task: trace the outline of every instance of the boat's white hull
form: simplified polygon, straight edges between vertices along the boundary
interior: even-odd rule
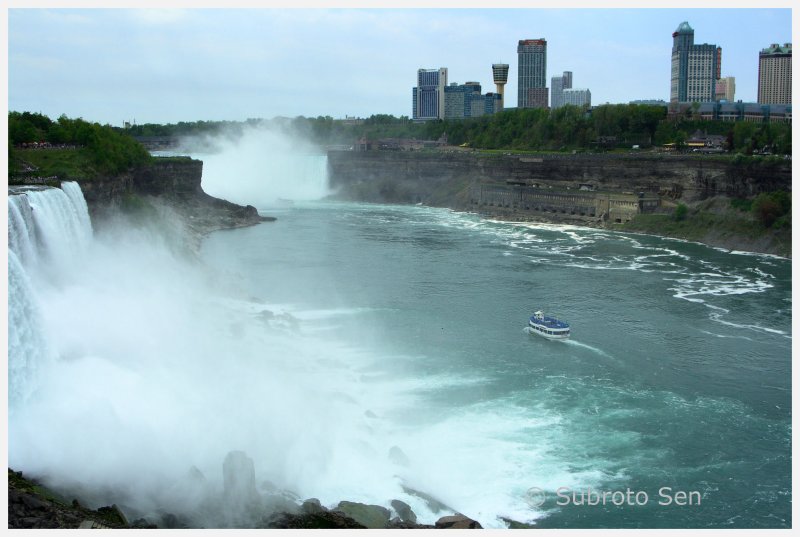
[[[570,336],[569,329],[563,330],[551,329],[529,322],[530,327],[532,332],[538,335],[547,339],[554,340],[564,340],[569,339]]]

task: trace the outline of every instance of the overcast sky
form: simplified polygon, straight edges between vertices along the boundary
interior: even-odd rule
[[[547,78],[572,70],[574,88],[590,88],[593,104],[624,103],[637,99],[669,99],[671,34],[685,20],[695,29],[695,42],[722,46],[722,75],[736,77],[736,99],[756,101],[759,51],[772,43],[792,42],[791,9],[182,9],[166,10],[13,8],[8,10],[8,109],[41,112],[55,119],[61,114],[121,126],[125,120],[142,123],[329,115],[336,118],[377,114],[411,115],[411,92],[419,68],[448,67],[449,82],[479,81],[484,92],[493,91],[491,64],[501,62],[511,65],[505,103],[516,107],[517,40],[544,37],[547,41]]]

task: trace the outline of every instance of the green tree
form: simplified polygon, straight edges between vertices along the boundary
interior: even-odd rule
[[[753,200],[752,209],[757,219],[767,228],[772,227],[775,222],[780,218],[790,213],[791,209],[791,200],[789,194],[783,191],[778,191],[769,193],[761,193]]]

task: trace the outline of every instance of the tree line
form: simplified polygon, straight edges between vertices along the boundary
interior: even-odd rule
[[[62,114],[55,122],[41,113],[21,112],[12,111],[8,113],[9,153],[9,160],[14,161],[14,151],[25,146],[47,144],[54,146],[71,146],[89,161],[97,172],[110,174],[122,172],[147,162],[151,158],[148,152],[139,142],[111,127],[88,122],[80,118],[71,119]]]
[[[636,144],[643,148],[673,143],[681,149],[695,132],[724,136],[727,150],[747,154],[766,150],[779,154],[791,154],[791,125],[744,122],[709,121],[691,113],[668,117],[666,107],[654,105],[610,104],[588,109],[569,105],[555,109],[511,109],[492,115],[456,120],[442,120],[415,122],[406,116],[397,117],[387,114],[372,115],[359,123],[336,120],[329,116],[263,119],[249,119],[243,122],[221,121],[182,122],[174,124],[147,124],[131,126],[126,132],[135,136],[165,136],[178,137],[221,132],[240,134],[246,126],[265,126],[303,135],[321,146],[337,144],[352,145],[356,139],[409,138],[436,140],[446,133],[450,145],[463,145],[480,149],[547,151],[584,151],[629,148]]]
[[[249,127],[264,127],[291,135],[299,135],[323,147],[329,145],[353,145],[357,139],[408,138],[435,140],[446,134],[449,144],[490,150],[563,151],[599,151],[637,146],[644,148],[672,143],[681,149],[695,132],[724,136],[726,150],[744,154],[766,151],[777,154],[791,154],[791,125],[775,123],[732,122],[703,120],[695,113],[668,116],[664,106],[627,104],[614,105],[608,104],[587,109],[570,105],[554,109],[511,109],[492,115],[456,120],[412,121],[409,117],[377,114],[358,122],[336,120],[329,116],[262,119],[252,118],[245,121],[203,121],[162,124],[149,123],[118,128],[60,116],[56,122],[41,114],[9,112],[9,139],[12,144],[46,141],[53,144],[74,144],[83,146],[103,168],[110,172],[145,160],[146,152],[130,142],[132,137],[162,136],[177,138],[202,135],[241,136]]]

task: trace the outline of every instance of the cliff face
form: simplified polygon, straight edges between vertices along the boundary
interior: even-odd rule
[[[201,187],[203,161],[185,158],[171,159],[156,159],[149,165],[121,175],[79,181],[93,221],[108,216],[130,204],[132,199],[140,200],[163,212],[169,211],[177,215],[193,235],[193,242],[197,243],[200,236],[213,230],[251,225],[265,220],[253,206],[241,206],[206,194]]]
[[[657,194],[689,202],[701,200],[718,195],[737,196],[750,196],[760,192],[791,188],[791,163],[736,164],[732,161],[714,159],[697,156],[637,154],[625,155],[551,155],[530,156],[508,155],[482,156],[471,153],[426,153],[378,151],[366,152],[349,152],[333,151],[328,154],[330,184],[340,197],[370,202],[421,203],[458,208],[466,207],[468,186],[513,181],[532,186],[543,185],[564,189],[579,189],[583,183],[601,190]]]

